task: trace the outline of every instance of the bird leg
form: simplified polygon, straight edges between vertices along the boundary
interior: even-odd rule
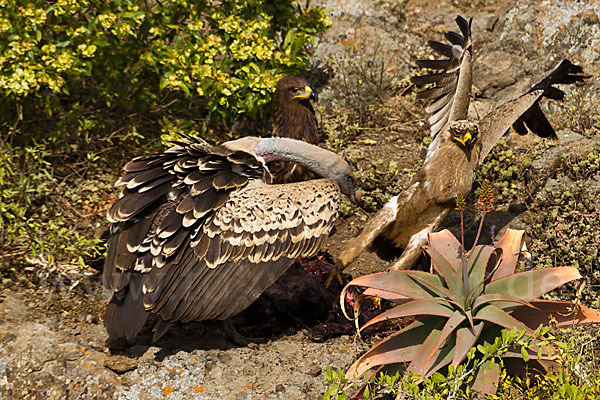
[[[266,342],[266,338],[250,338],[243,335],[239,333],[235,327],[231,318],[228,318],[222,321],[223,325],[223,331],[227,339],[231,340],[231,341],[240,346],[246,346],[250,343],[259,343]]]
[[[325,283],[325,288],[329,288],[330,285],[333,280],[333,278],[337,278],[338,282],[343,285],[343,280],[341,274],[345,268],[342,263],[341,267],[337,261],[336,263],[334,263],[333,267]]]
[[[404,250],[400,257],[392,266],[389,270],[396,271],[403,270],[411,268],[415,264],[419,257],[421,253],[421,247],[427,243],[428,239],[428,235],[429,231],[426,231],[423,235],[423,230],[413,236]]]
[[[372,218],[367,222],[362,231],[357,237],[350,240],[341,251],[338,260],[336,260],[335,266],[328,278],[324,286],[328,288],[335,276],[342,284],[341,272],[361,254],[391,223],[395,221],[398,196],[395,196]]]

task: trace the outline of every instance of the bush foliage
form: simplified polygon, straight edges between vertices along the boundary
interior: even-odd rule
[[[170,129],[203,134],[210,128],[222,139],[238,117],[263,118],[268,116],[275,83],[282,75],[297,74],[307,69],[309,45],[318,33],[323,31],[331,24],[323,10],[307,3],[300,7],[294,0],[152,1],[138,0],[0,0],[0,182],[0,261],[5,263],[11,254],[42,256],[51,262],[57,257],[70,263],[82,264],[81,256],[99,252],[101,203],[109,201],[112,191],[104,180],[89,176],[88,171],[117,170],[135,150],[140,139],[151,140]],[[94,232],[80,228],[94,224]],[[82,206],[94,211],[81,211]]]
[[[199,121],[212,125],[222,123],[229,127],[239,113],[257,117],[264,113],[276,80],[284,74],[298,73],[308,67],[307,46],[318,32],[324,31],[330,22],[322,10],[308,4],[303,8],[288,0],[274,2],[263,0],[188,1],[184,0],[152,1],[130,0],[1,0],[0,5],[0,70],[1,122],[5,127],[24,126],[23,131],[37,136],[59,138],[68,133],[95,131],[106,132],[155,128],[170,119],[191,125]]]

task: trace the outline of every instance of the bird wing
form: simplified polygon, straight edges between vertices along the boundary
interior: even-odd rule
[[[479,160],[480,165],[497,142],[512,125],[516,132],[522,135],[527,134],[528,129],[540,137],[557,139],[556,133],[539,106],[539,102],[542,97],[559,100],[563,100],[565,93],[552,85],[557,84],[570,84],[584,81],[588,76],[584,75],[581,67],[573,64],[565,58],[552,72],[523,95],[498,107],[488,114],[478,123],[480,135],[482,139],[482,147]]]
[[[435,73],[412,77],[411,81],[418,86],[432,84],[433,86],[417,93],[417,99],[433,99],[431,104],[425,110],[431,115],[428,120],[431,126],[431,135],[436,136],[447,122],[466,118],[470,99],[471,77],[471,54],[472,50],[471,43],[471,25],[472,17],[469,21],[458,15],[456,21],[462,34],[454,32],[446,32],[445,37],[451,44],[446,44],[435,41],[429,41],[428,45],[439,54],[449,58],[438,60],[417,60],[416,63],[418,67],[439,70]]]
[[[121,197],[113,205],[107,215],[112,226],[103,278],[106,287],[118,292],[128,285],[130,271],[149,269],[158,254],[156,249],[159,245],[173,252],[186,238],[183,233],[176,237],[169,235],[182,225],[191,231],[192,226],[205,221],[214,210],[224,204],[232,191],[246,185],[249,180],[261,177],[264,171],[261,163],[249,153],[210,146],[200,139],[188,137],[185,142],[176,142],[173,147],[164,152],[134,159],[124,167],[125,173],[115,186],[122,189]]]
[[[268,185],[256,179],[243,188],[232,192],[227,201],[221,206],[204,222],[194,225],[190,233],[181,223],[170,230],[169,236],[164,238],[165,244],[156,249],[157,257],[164,257],[164,262],[154,263],[144,283],[144,305],[146,309],[158,313],[167,321],[186,321],[212,319],[225,319],[241,311],[249,305],[287,269],[296,258],[313,256],[323,246],[337,219],[340,196],[339,188],[332,181],[321,179],[284,185]],[[174,252],[167,248],[167,242],[180,235],[187,236]]]
[[[103,277],[105,285],[116,293],[107,310],[105,323],[111,336],[132,336],[144,323],[144,309],[160,314],[164,321],[186,321],[212,318],[223,319],[236,314],[248,306],[290,266],[297,257],[314,255],[324,244],[337,218],[341,192],[334,182],[325,179],[282,185],[268,185],[262,182],[263,165],[249,153],[225,147],[212,147],[198,140],[190,138],[163,153],[135,159],[125,166],[125,175],[115,184],[123,189],[122,197],[109,209],[108,218],[113,223]],[[134,328],[126,330],[118,325],[128,320]]]

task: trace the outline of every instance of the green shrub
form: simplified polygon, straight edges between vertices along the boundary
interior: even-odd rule
[[[344,370],[327,367],[324,376],[327,388],[322,400],[366,399],[442,400],[447,398],[469,400],[473,399],[506,400],[514,399],[533,400],[551,399],[588,400],[596,399],[600,393],[600,373],[593,354],[595,340],[591,331],[575,332],[568,330],[552,333],[549,327],[541,327],[530,337],[522,331],[504,329],[495,339],[494,343],[485,343],[469,350],[464,361],[455,368],[451,365],[444,373],[437,372],[418,384],[419,376],[409,373],[401,376],[399,372],[394,375],[381,373],[371,376],[366,375],[362,387],[356,384],[349,384]],[[507,354],[516,348],[526,352],[535,348],[540,342],[550,346],[556,368],[542,374],[531,370],[520,377],[509,374],[505,364]],[[501,377],[497,394],[484,394],[471,390],[470,385],[481,368],[486,368],[485,364],[498,365]],[[346,393],[356,393],[360,389],[359,396],[351,397]]]
[[[241,116],[263,118],[270,112],[271,94],[279,77],[304,71],[308,66],[308,47],[317,34],[324,31],[330,23],[323,10],[308,3],[301,7],[293,0],[224,0],[219,2],[175,0],[155,1],[125,0],[0,0],[0,271],[20,257],[35,256],[44,264],[84,264],[84,259],[101,252],[104,207],[111,201],[113,175],[129,157],[139,154],[139,142],[152,141],[170,129],[203,134],[222,141],[235,120]]]
[[[282,74],[293,74],[306,69],[308,62],[306,49],[317,33],[324,31],[330,22],[322,10],[307,3],[305,8],[296,7],[293,0],[272,2],[264,0],[225,0],[220,2],[176,0],[153,2],[137,0],[6,0],[0,2],[0,122],[5,127],[13,128],[19,124],[28,135],[58,139],[75,134],[82,136],[100,132],[124,135],[131,132],[158,133],[161,125],[187,123],[187,127],[222,124],[229,127],[239,113],[259,118],[266,111],[276,81]]]
[[[46,159],[50,153],[46,145],[38,144],[21,148],[0,141],[0,261],[32,256],[38,258],[38,262],[45,264],[54,264],[56,259],[69,264],[84,265],[84,259],[98,255],[102,252],[101,239],[91,232],[82,233],[78,232],[80,224],[84,223],[86,219],[82,213],[89,204],[96,204],[100,198],[93,193],[97,191],[98,182],[94,182],[93,186],[73,187],[66,182],[59,182],[54,176],[50,164]],[[81,211],[77,210],[79,219],[72,210],[83,206]],[[104,190],[110,185],[105,184]]]

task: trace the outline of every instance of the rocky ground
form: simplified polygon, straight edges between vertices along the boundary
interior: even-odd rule
[[[330,9],[333,26],[315,45],[314,62],[330,61],[336,75],[321,89],[319,107],[322,125],[332,147],[343,153],[356,167],[367,197],[359,207],[346,206],[345,215],[328,246],[334,256],[345,239],[356,234],[368,216],[392,195],[402,190],[418,167],[427,142],[423,104],[416,103],[407,77],[416,71],[410,67],[413,59],[427,55],[424,43],[429,39],[442,40],[443,31],[456,28],[453,21],[456,14],[473,16],[474,72],[472,119],[477,119],[491,108],[523,92],[565,57],[583,66],[591,77],[585,86],[569,88],[564,104],[545,103],[544,107],[558,131],[560,142],[544,142],[530,136],[511,138],[494,152],[478,178],[489,177],[497,190],[497,208],[488,220],[488,228],[496,224],[496,236],[507,226],[527,230],[538,261],[551,264],[578,264],[590,282],[583,302],[598,308],[598,297],[592,289],[600,280],[598,273],[599,262],[592,249],[599,244],[593,234],[595,224],[600,221],[596,197],[600,189],[600,164],[598,154],[600,39],[600,4],[593,1],[437,1],[323,0],[316,3]],[[217,323],[180,325],[155,344],[144,334],[133,347],[111,353],[105,345],[106,335],[100,318],[106,299],[95,271],[77,271],[69,282],[39,279],[35,285],[8,284],[0,286],[0,399],[51,398],[112,399],[320,399],[325,389],[323,372],[327,366],[345,367],[378,338],[376,334],[365,342],[355,340],[351,329],[330,313],[314,320],[253,309],[236,321],[249,329],[242,333],[268,335],[266,343],[238,347],[223,339]],[[354,276],[384,269],[388,263],[366,253],[346,271]],[[582,248],[569,244],[575,235],[586,240]],[[451,215],[444,225],[456,230],[457,215]],[[467,212],[467,225],[477,217],[473,206]],[[327,324],[340,327],[334,332],[327,331]],[[269,305],[268,296],[260,305]]]

